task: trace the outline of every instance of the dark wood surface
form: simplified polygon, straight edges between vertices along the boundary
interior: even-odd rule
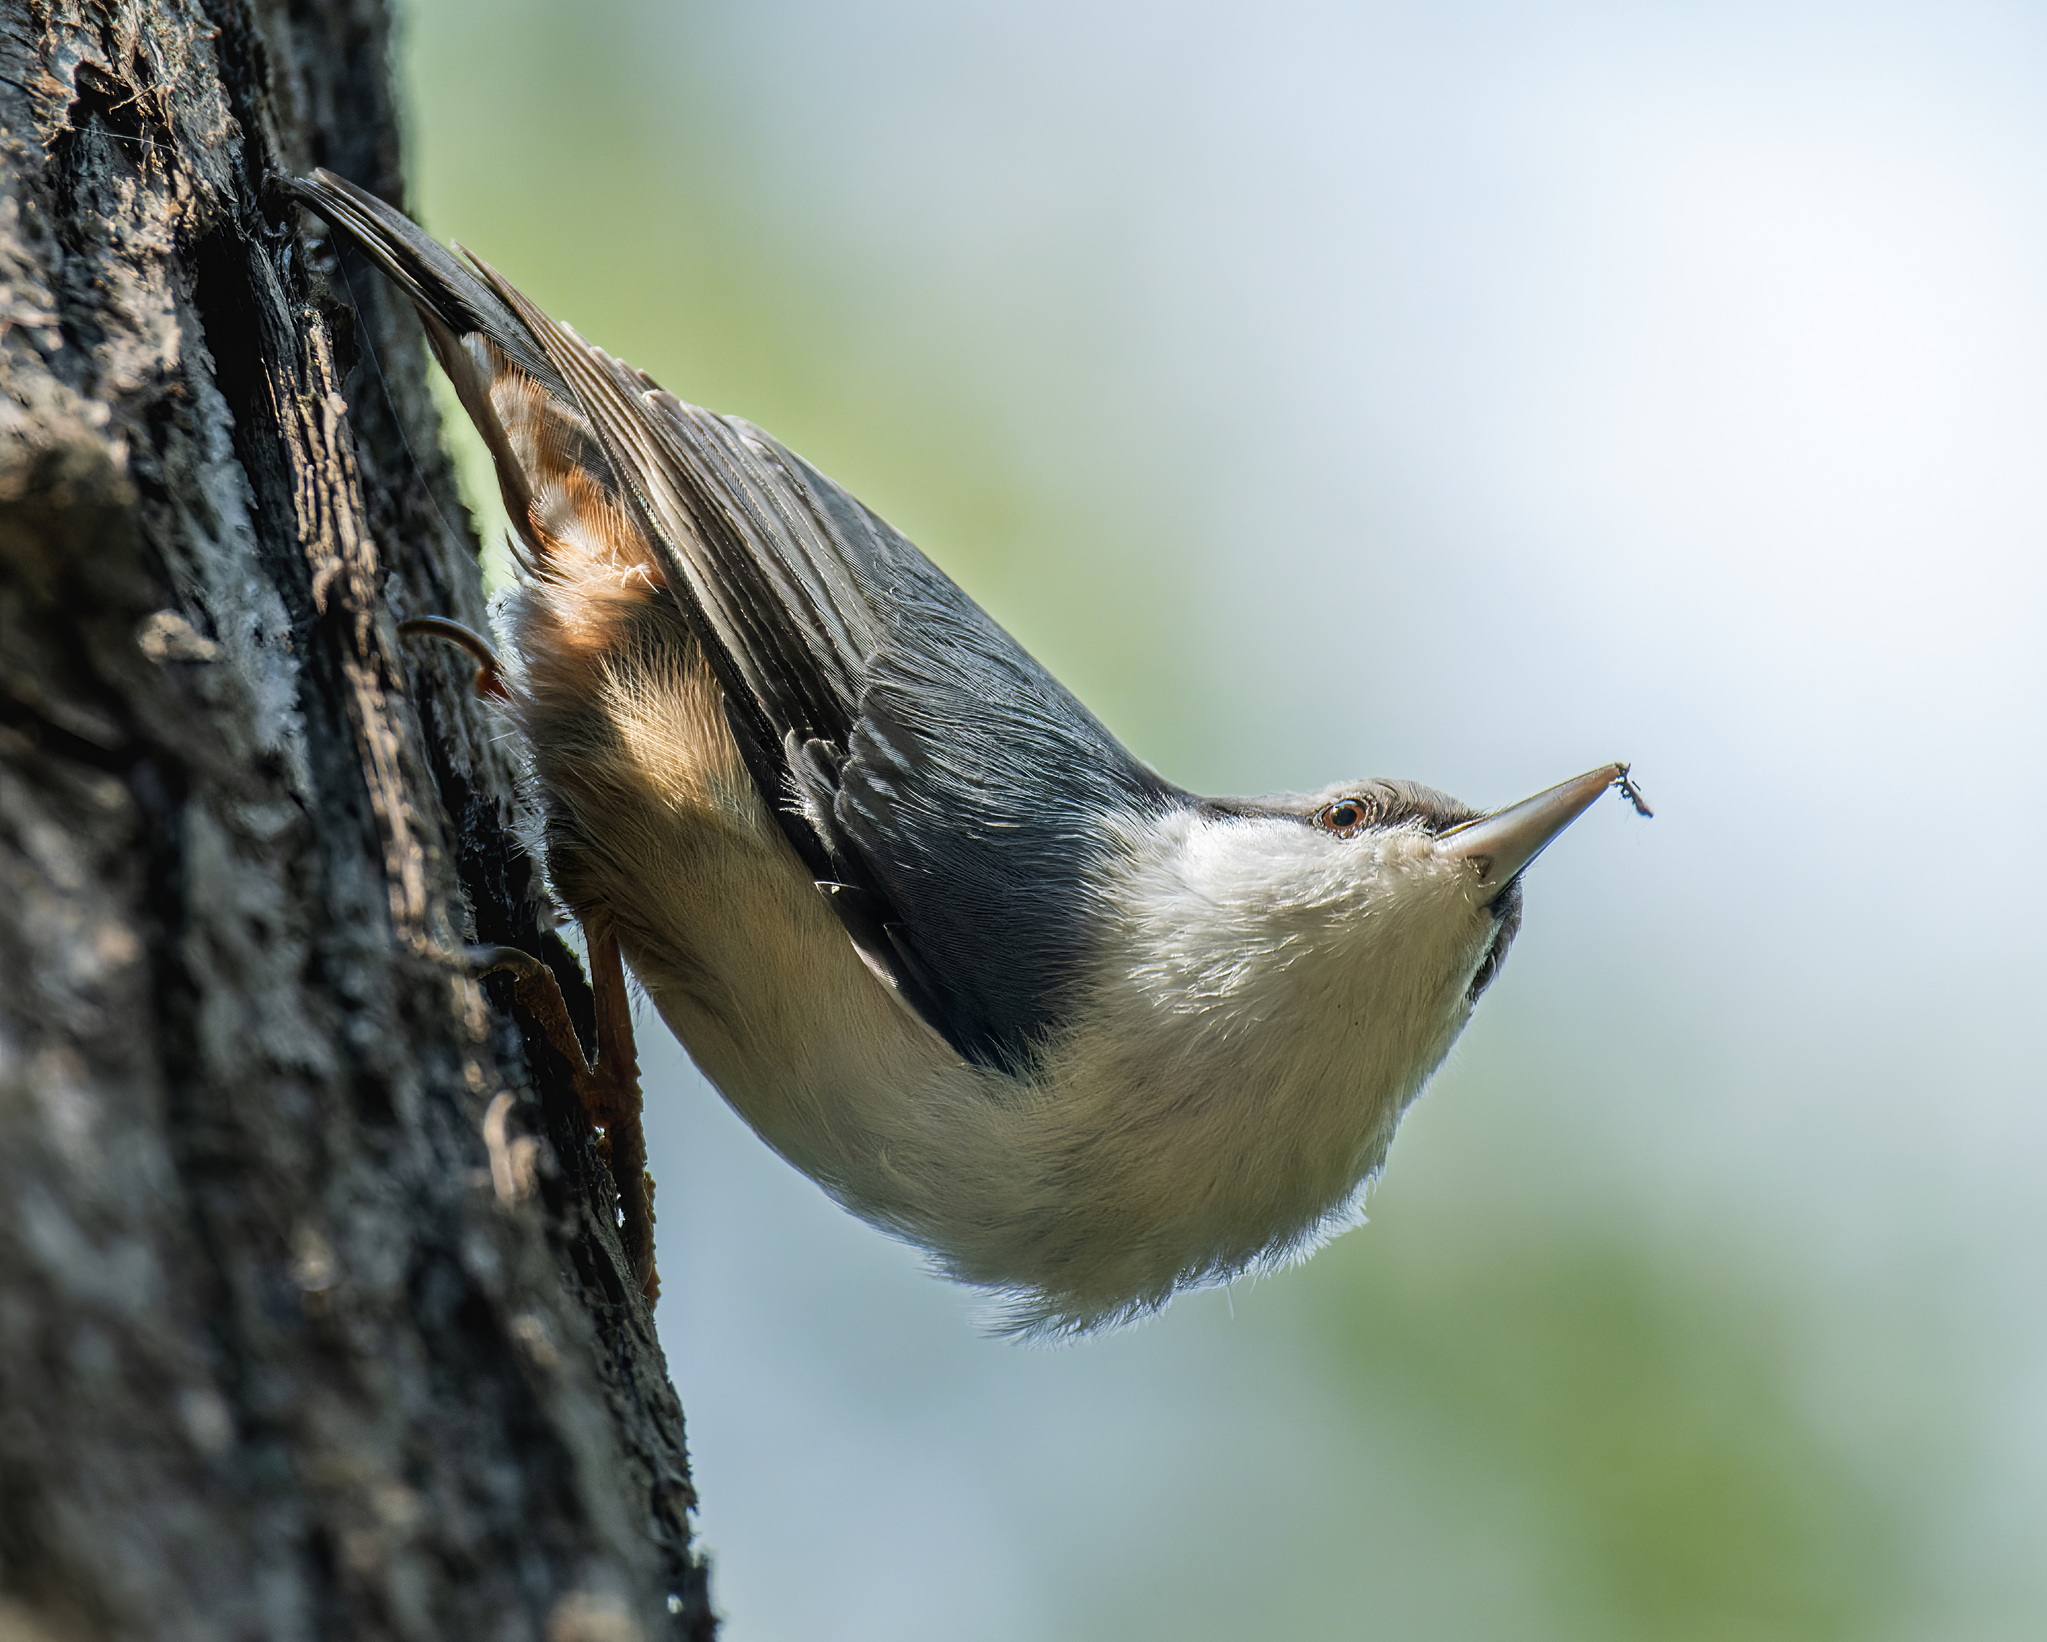
[[[580,971],[545,922],[534,868],[518,844],[517,780],[504,726],[469,695],[464,658],[397,640],[396,620],[431,613],[483,624],[475,545],[440,445],[415,324],[367,270],[322,264],[271,177],[323,164],[400,201],[384,7],[373,0],[11,4],[0,21],[0,1639],[489,1638],[592,1642],[711,1634],[703,1568],[691,1548],[682,1418],[647,1314],[622,1266],[609,1183],[551,1052],[528,1046],[498,981],[472,983],[458,959],[464,941],[511,942],[544,955],[587,1009]]]

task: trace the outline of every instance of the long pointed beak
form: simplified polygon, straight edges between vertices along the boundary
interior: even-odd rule
[[[1434,845],[1440,857],[1470,861],[1477,869],[1481,886],[1502,891],[1555,838],[1612,785],[1630,791],[1625,764],[1610,764],[1583,774],[1496,813],[1463,824],[1440,835]]]

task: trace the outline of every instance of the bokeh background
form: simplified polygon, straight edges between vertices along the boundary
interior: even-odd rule
[[[685,1405],[730,1642],[1083,1642],[1111,1638],[1568,1642],[2021,1639],[2047,1635],[2047,1079],[2041,1074],[2047,437],[2047,11],[2035,4],[1097,0],[412,1],[404,41],[415,206],[566,319],[692,399],[766,425],[901,525],[1169,776],[1217,792],[1314,787],[1345,773],[1399,773],[1498,804],[1614,756],[1633,758],[1659,818],[1597,808],[1540,862],[1517,950],[1453,1061],[1405,1123],[1368,1225],[1283,1276],[1187,1299],[1147,1326],[1051,1352],[981,1338],[973,1301],[837,1210],[741,1129],[652,1022],[645,1029],[668,1353]]]

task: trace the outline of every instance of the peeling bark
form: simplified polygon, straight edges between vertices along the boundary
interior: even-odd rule
[[[430,612],[482,624],[475,546],[440,447],[415,323],[374,279],[354,277],[355,311],[332,299],[271,176],[323,164],[400,199],[381,0],[14,0],[0,9],[0,1642],[94,1639],[495,1638],[574,1642],[710,1636],[704,1573],[690,1546],[681,1412],[619,1247],[612,1189],[554,1055],[459,965],[464,941],[517,944],[548,959],[587,1028],[587,994],[515,836],[516,772],[458,657],[399,644],[395,621]]]

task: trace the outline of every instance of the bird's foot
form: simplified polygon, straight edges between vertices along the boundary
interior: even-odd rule
[[[507,973],[513,978],[515,999],[532,1017],[551,1046],[569,1064],[571,1084],[592,1127],[599,1131],[599,1149],[613,1178],[621,1214],[620,1239],[629,1266],[650,1305],[659,1295],[659,1280],[654,1258],[652,1181],[647,1171],[641,1093],[624,969],[615,938],[591,934],[591,981],[597,1021],[598,1052],[594,1066],[587,1057],[552,969],[532,954],[510,946],[471,946],[464,952],[473,974]]]

